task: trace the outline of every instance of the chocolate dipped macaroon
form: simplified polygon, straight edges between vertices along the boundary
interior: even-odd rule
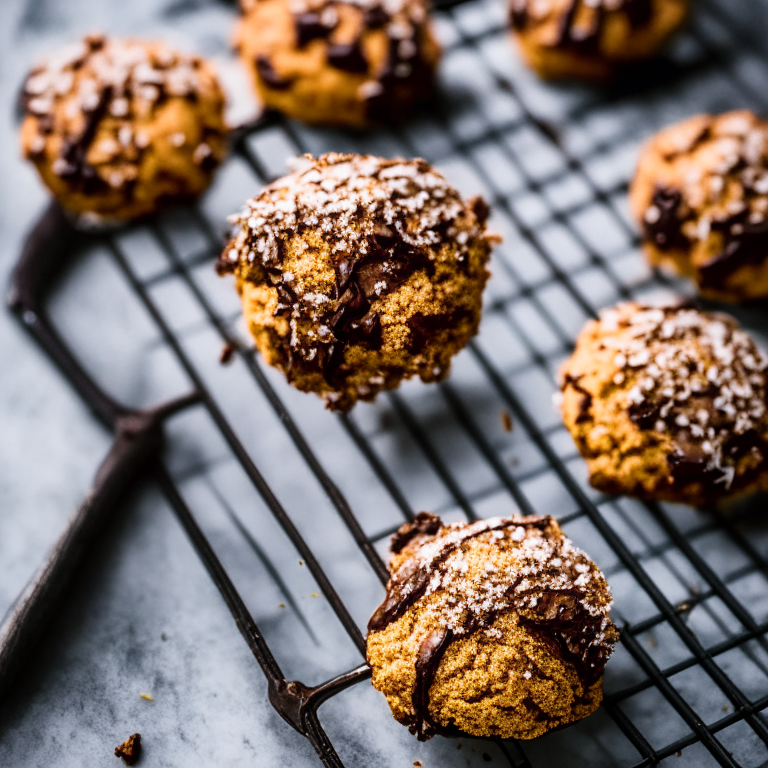
[[[330,154],[317,158],[306,156],[297,160],[294,171],[266,187],[233,219],[235,230],[218,263],[220,273],[234,273],[243,304],[245,320],[265,361],[283,371],[289,382],[301,390],[319,393],[330,409],[349,410],[358,399],[371,400],[380,390],[396,388],[404,378],[418,376],[427,383],[447,376],[452,356],[477,332],[490,249],[497,238],[486,231],[488,208],[481,198],[463,199],[425,160],[384,159],[372,156]]]
[[[211,66],[201,58],[179,53],[161,43],[107,38],[101,35],[91,35],[35,66],[23,85],[25,117],[21,131],[22,154],[34,163],[45,185],[65,208],[86,220],[97,222],[125,221],[154,213],[174,203],[193,200],[211,183],[213,173],[227,152],[227,130],[224,120],[224,97]]]
[[[423,513],[393,536],[387,597],[368,623],[367,655],[374,687],[385,695],[394,716],[422,741],[436,734],[531,739],[584,718],[596,710],[602,699],[603,670],[619,635],[609,616],[611,603],[610,588],[596,565],[570,542],[552,518],[534,516],[445,524],[436,516]]]
[[[703,506],[768,487],[768,413],[766,408],[768,359],[731,317],[683,307],[650,307],[628,302],[602,312],[599,320],[590,321],[579,336],[573,356],[561,368],[562,416],[587,464],[592,485],[603,492]]]
[[[575,78],[600,81],[612,78],[623,66],[652,57],[681,26],[687,15],[689,0],[511,0],[510,17],[514,36],[527,63],[541,76],[548,79]]]
[[[434,85],[434,72],[440,56],[440,49],[431,29],[426,0],[242,0],[242,13],[235,36],[235,45],[253,77],[257,92],[266,106],[302,122],[358,128],[377,122],[400,120],[416,106],[431,99]]]
[[[747,111],[736,111],[717,116],[701,115],[664,129],[650,140],[643,150],[630,191],[631,209],[642,231],[644,248],[649,262],[692,280],[701,294],[712,299],[730,302],[768,297],[768,122]]]

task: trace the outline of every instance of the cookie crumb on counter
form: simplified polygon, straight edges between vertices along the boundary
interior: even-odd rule
[[[135,733],[119,746],[115,748],[115,756],[122,759],[128,765],[135,765],[141,757],[141,734]]]
[[[232,362],[236,348],[232,343],[228,343],[223,346],[221,351],[219,361],[222,365],[226,365]]]

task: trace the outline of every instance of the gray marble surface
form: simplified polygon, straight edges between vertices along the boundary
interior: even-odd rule
[[[0,716],[0,764],[7,766],[115,766],[114,747],[136,730],[146,735],[144,765],[165,766],[200,765],[244,766],[317,765],[313,751],[267,706],[264,681],[209,578],[164,501],[148,489],[140,489],[119,514],[77,576],[71,599],[64,601],[19,688]],[[6,312],[0,312],[0,348],[6,364],[0,378],[0,612],[4,613],[34,571],[90,485],[95,470],[109,446],[109,438],[61,376]],[[3,0],[0,7],[0,269],[4,285],[25,233],[48,198],[32,170],[19,159],[15,105],[18,86],[34,60],[89,30],[165,37],[188,49],[215,55],[226,53],[233,12],[225,3],[89,0],[64,3],[53,0]],[[90,310],[100,309],[93,282],[84,289]],[[155,701],[140,699],[140,693],[151,693]]]
[[[554,368],[586,316],[552,277],[555,265],[569,274],[593,309],[617,300],[622,289],[640,297],[685,289],[653,281],[628,234],[624,196],[616,187],[631,175],[639,141],[666,123],[698,111],[750,106],[766,111],[765,63],[740,46],[721,68],[707,67],[649,92],[591,106],[595,93],[584,88],[544,86],[520,65],[503,30],[503,0],[476,0],[437,26],[447,52],[440,77],[443,100],[452,108],[449,126],[424,117],[398,134],[386,131],[363,137],[296,127],[293,139],[274,129],[250,137],[249,147],[271,174],[281,173],[291,153],[349,148],[386,154],[419,153],[436,162],[465,193],[496,194],[510,203],[493,218],[506,243],[495,253],[488,305],[478,345],[519,396],[578,481],[584,483],[583,467],[551,406]],[[11,701],[0,712],[0,765],[114,766],[113,748],[135,730],[144,734],[146,766],[318,766],[310,747],[266,703],[264,681],[217,593],[162,496],[149,485],[140,484],[91,552]],[[175,272],[153,229],[143,226],[120,233],[115,240],[131,272],[140,280],[268,482],[313,549],[361,629],[383,592],[242,360],[224,368],[217,363],[221,342],[191,289],[247,344],[233,288],[196,259],[209,246],[197,218],[179,211],[157,223],[175,251]],[[359,654],[205,412],[197,408],[171,422],[167,463],[271,645],[287,677],[314,684],[359,664]],[[67,384],[6,313],[0,314],[0,596],[0,615],[11,605],[86,491],[110,440]],[[34,172],[18,158],[14,104],[19,82],[36,57],[89,30],[161,36],[189,50],[225,57],[234,11],[217,0],[2,0],[0,12],[0,275],[8,275],[24,233],[47,200]],[[185,375],[108,251],[97,243],[80,254],[58,288],[51,312],[66,337],[101,383],[127,403],[145,405],[190,389]],[[396,480],[408,505],[460,519],[457,499],[428,462],[401,417],[404,408],[429,437],[459,490],[482,516],[516,511],[500,480],[462,429],[437,388],[409,383],[398,396],[355,408],[354,421]],[[390,716],[382,698],[365,683],[323,705],[320,717],[347,766],[410,766],[417,759],[427,768],[507,764],[497,745],[481,741],[416,743]],[[402,522],[400,510],[356,450],[343,426],[314,399],[289,389],[275,371],[264,371],[370,536],[377,536]],[[567,516],[577,505],[520,427],[506,434],[499,419],[503,403],[470,353],[461,353],[450,383],[537,510]],[[670,601],[677,604],[702,588],[701,580],[645,509],[629,502],[610,503],[588,491]],[[604,710],[583,723],[525,747],[533,766],[632,766],[638,755]],[[747,570],[740,553],[698,512],[676,508],[673,521],[720,574],[732,575],[757,622],[768,619],[766,579]],[[637,622],[655,613],[649,600],[587,518],[575,517],[565,531],[605,569],[614,588],[616,620]],[[200,213],[215,231],[261,183],[241,160],[232,158],[200,205]],[[650,688],[621,706],[657,748],[686,735],[687,727],[659,693]],[[759,646],[720,655],[717,662],[751,698],[768,693],[768,658]],[[562,170],[563,158],[541,133],[521,125],[498,137],[488,129],[513,123],[521,108],[517,96],[540,117],[558,125],[566,150],[586,158],[583,171],[548,180]],[[729,703],[696,666],[671,681],[706,723],[721,718]],[[723,641],[739,627],[720,606],[692,610],[688,623],[706,645]],[[744,766],[761,766],[768,755],[751,730],[742,723],[721,730],[720,738]],[[640,639],[653,662],[664,668],[686,657],[680,642],[664,624]],[[716,4],[743,21],[743,39],[768,32],[764,3],[722,1]],[[620,647],[605,677],[609,693],[644,679],[636,662]],[[715,764],[698,744],[663,764],[698,767]],[[701,56],[700,42],[683,35],[674,53],[682,65]],[[727,46],[714,15],[702,12],[696,24],[714,41]],[[455,44],[460,36],[497,28],[472,53]],[[767,531],[755,525],[746,532],[764,554],[768,550]],[[756,311],[740,315],[764,341],[764,320]],[[543,251],[537,253],[519,233],[521,224],[535,229]],[[471,163],[456,152],[456,141],[476,141]],[[516,97],[494,82],[493,71],[515,82]],[[551,214],[584,203],[566,224]],[[595,188],[605,192],[609,207],[589,205]],[[543,182],[537,194],[526,191],[523,175]],[[748,89],[733,87],[734,72]]]

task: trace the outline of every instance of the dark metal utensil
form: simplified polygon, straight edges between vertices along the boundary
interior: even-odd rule
[[[60,598],[84,552],[95,535],[106,522],[129,486],[162,445],[162,425],[164,418],[200,400],[196,392],[150,410],[129,410],[113,400],[96,385],[64,344],[44,312],[43,301],[48,287],[81,235],[56,202],[51,202],[28,236],[19,262],[12,276],[9,306],[76,387],[99,420],[112,430],[115,441],[98,471],[88,496],[70,520],[46,560],[11,608],[0,626],[0,702],[9,691],[28,654],[45,631],[55,603]]]

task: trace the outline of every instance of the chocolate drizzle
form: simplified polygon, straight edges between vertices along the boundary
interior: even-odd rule
[[[631,25],[633,29],[640,29],[650,24],[653,18],[653,0],[625,0],[623,7],[628,16]]]
[[[365,97],[366,111],[369,119],[384,122],[397,118],[402,112],[402,106],[399,101],[401,86],[406,83],[412,91],[421,95],[429,93],[433,83],[433,69],[424,59],[422,52],[422,43],[421,38],[425,33],[421,30],[416,30],[414,38],[403,40],[391,36],[388,41],[388,51],[386,61],[375,82],[378,87]]]
[[[304,48],[314,39],[327,39],[326,59],[329,66],[353,74],[368,74],[370,78],[363,83],[359,91],[359,97],[364,104],[367,117],[372,120],[385,122],[399,118],[414,100],[427,98],[433,83],[433,65],[424,60],[424,40],[430,34],[425,24],[425,10],[420,0],[403,0],[399,7],[385,6],[379,3],[368,6],[358,6],[361,14],[360,25],[353,39],[341,41],[329,38],[338,25],[337,5],[342,2],[358,5],[351,0],[322,0],[319,5],[294,13],[294,24],[298,48]],[[372,64],[366,55],[364,45],[368,33],[384,29],[387,42],[386,59],[378,71],[372,71]]]
[[[62,162],[57,174],[62,178],[72,181],[86,194],[91,194],[106,186],[106,182],[99,176],[95,168],[88,164],[86,157],[87,152],[95,136],[96,131],[110,101],[112,90],[111,86],[104,86],[99,94],[95,108],[86,114],[84,127],[76,138],[63,141],[60,157]]]
[[[512,0],[510,8],[510,21],[513,29],[520,31],[524,30],[527,26],[529,17],[528,10],[528,0]]]
[[[434,721],[429,712],[429,693],[441,660],[454,637],[453,631],[446,628],[440,628],[430,633],[421,643],[415,664],[416,680],[412,694],[412,704],[415,715],[414,721],[409,724],[409,731],[421,741],[426,741],[432,734],[439,733],[446,735],[456,735],[458,729],[445,727]]]
[[[390,17],[386,10],[380,5],[375,5],[365,9],[363,17],[365,26],[369,29],[375,30],[384,27],[390,19]]]
[[[730,275],[742,267],[760,265],[768,260],[768,219],[753,223],[748,220],[749,213],[746,209],[741,213],[719,221],[713,221],[711,225],[712,230],[724,233],[725,244],[722,252],[708,262],[698,267],[701,286],[707,288],[721,288]]]
[[[630,406],[629,413],[631,420],[642,429],[659,429],[663,423],[667,431],[674,432],[675,449],[666,456],[670,472],[675,483],[682,486],[698,482],[714,493],[723,483],[723,469],[712,464],[711,457],[702,450],[701,443],[691,432],[689,427],[681,427],[677,422],[681,409],[664,409],[664,400],[647,399],[644,403]],[[708,414],[707,427],[725,435],[722,444],[722,459],[730,464],[737,464],[742,459],[757,450],[760,456],[768,456],[768,444],[754,428],[739,435],[732,430],[732,419],[718,411],[713,404],[719,393],[719,388],[713,385],[700,392],[691,393],[684,410],[692,416],[686,420],[696,425],[694,414],[704,411]],[[752,467],[747,468],[730,482],[731,490],[748,486],[763,470],[764,461],[760,460]]]
[[[586,52],[593,53],[597,51],[603,32],[608,13],[625,13],[633,30],[648,26],[653,19],[653,0],[624,0],[613,4],[609,10],[604,1],[590,2],[583,0],[570,0],[560,17],[558,31],[553,47],[577,49]],[[530,11],[531,0],[513,0],[510,12],[510,20],[514,29],[522,33],[536,18]]]
[[[531,535],[539,535],[551,548],[551,560],[562,565],[554,566],[547,561],[540,561],[544,570],[562,568],[567,581],[562,587],[547,586],[546,576],[535,577],[529,566],[522,567],[504,588],[504,601],[479,599],[490,606],[479,613],[464,608],[462,624],[455,628],[449,623],[430,632],[421,643],[415,664],[416,679],[412,695],[413,714],[408,722],[409,729],[422,741],[437,733],[456,735],[459,731],[450,724],[437,724],[429,714],[429,692],[441,660],[451,643],[492,625],[500,613],[511,611],[517,614],[519,624],[538,637],[549,649],[552,654],[573,666],[585,690],[599,680],[618,634],[603,610],[589,610],[585,602],[585,587],[575,585],[589,583],[577,578],[589,568],[584,560],[568,559],[559,547],[566,541],[551,517],[534,517],[483,521],[439,531],[440,519],[432,515],[422,514],[416,520],[403,526],[393,539],[393,552],[399,553],[418,536],[424,538],[414,545],[413,555],[401,563],[389,581],[387,597],[369,622],[369,632],[381,631],[398,619],[426,593],[429,584],[433,591],[448,558],[471,540],[484,534],[519,542]]]
[[[366,59],[359,39],[356,39],[348,43],[329,44],[327,51],[327,58],[329,65],[341,70],[356,73],[365,73],[368,69],[368,63]]]
[[[292,85],[292,81],[281,77],[276,71],[270,59],[267,56],[261,55],[256,58],[256,68],[259,75],[266,86],[274,90],[286,90]]]
[[[655,190],[652,200],[651,206],[644,216],[643,225],[645,238],[663,251],[679,248],[684,248],[688,247],[688,241],[682,233],[682,227],[683,221],[680,215],[683,201],[681,192],[677,188],[659,187]]]
[[[315,39],[324,39],[328,37],[335,27],[335,24],[329,24],[322,14],[317,12],[308,11],[301,13],[295,14],[294,19],[298,48],[303,48],[310,42]]]
[[[421,512],[415,517],[413,521],[403,524],[393,536],[390,543],[390,549],[393,553],[397,554],[418,535],[433,535],[437,533],[442,525],[442,521],[438,516],[425,512]]]
[[[575,390],[581,394],[581,400],[579,406],[579,413],[576,419],[576,423],[582,423],[590,420],[592,403],[593,401],[592,394],[579,383],[582,377],[566,374],[564,381],[564,387],[570,386]]]

